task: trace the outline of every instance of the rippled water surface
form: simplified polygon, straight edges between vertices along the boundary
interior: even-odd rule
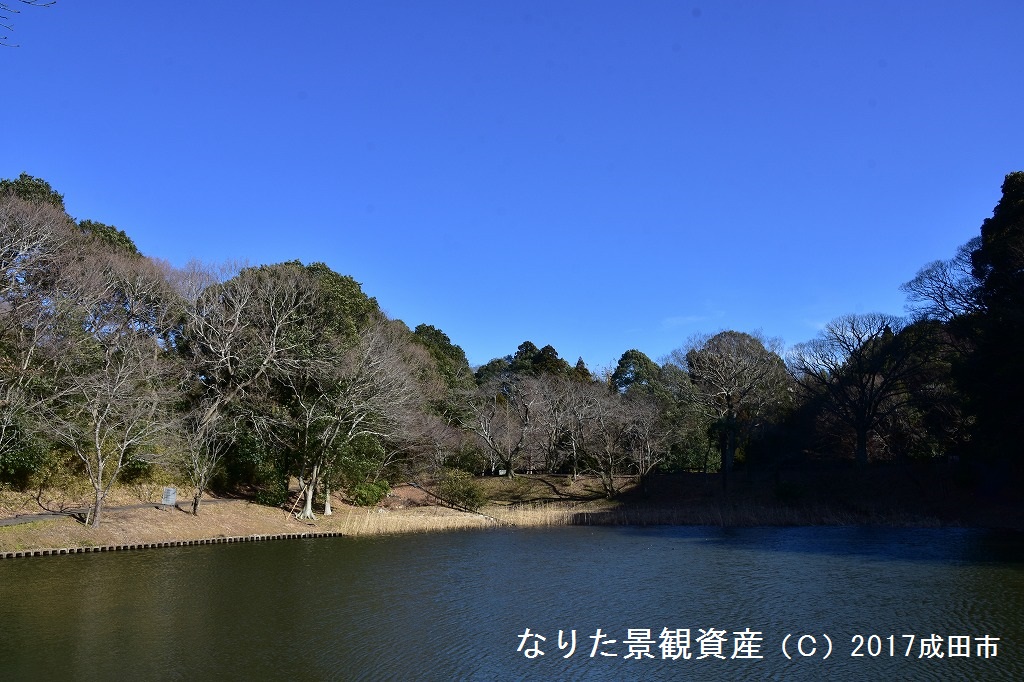
[[[504,530],[381,538],[300,540],[0,561],[0,679],[144,679],[149,680],[266,679],[409,680],[928,679],[1023,680],[1024,674],[1024,539],[1021,535],[956,529],[786,528],[574,528],[543,530]],[[690,629],[690,659],[662,659],[659,636],[664,629]],[[628,630],[651,630],[650,658],[629,659]],[[921,658],[921,638],[941,635],[943,658]],[[948,636],[970,636],[970,657],[949,657]],[[763,658],[732,658],[742,630],[758,638],[749,653]],[[537,643],[544,654],[529,659],[516,650],[527,628],[547,640],[528,639],[524,652]],[[994,658],[978,657],[976,637],[998,637]],[[721,630],[721,660],[711,637],[701,650],[700,631]],[[608,638],[594,651],[597,629]]]

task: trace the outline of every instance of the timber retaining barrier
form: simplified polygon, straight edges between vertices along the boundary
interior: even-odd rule
[[[128,551],[135,550],[231,543],[250,542],[295,539],[307,539],[344,536],[343,532],[317,532],[315,533],[299,533],[239,536],[209,538],[192,540],[184,540],[141,543],[48,549],[40,549],[5,552],[0,552],[0,559],[8,559],[43,556],[106,552]]]

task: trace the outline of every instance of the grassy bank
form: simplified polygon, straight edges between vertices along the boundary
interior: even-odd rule
[[[162,509],[156,503],[122,508],[113,506],[106,511],[100,527],[95,529],[70,516],[0,527],[0,553],[27,550],[140,544],[243,536],[338,532],[348,536],[444,531],[457,529],[493,527],[495,522],[482,516],[458,511],[439,506],[421,506],[390,509],[382,507],[368,509],[344,504],[338,501],[332,516],[318,515],[314,521],[299,521],[287,510],[259,505],[243,500],[215,500],[204,503],[197,517],[180,508]],[[120,494],[119,504],[132,501]]]
[[[242,499],[222,499],[205,502],[198,517],[179,509],[159,509],[162,482],[119,487],[112,495],[101,526],[96,530],[71,517],[0,527],[0,553],[40,549],[126,545],[258,535],[278,535],[302,533],[339,533],[356,536],[488,528],[503,526],[532,527],[575,525],[638,525],[783,526],[808,525],[974,526],[1024,529],[1024,515],[1017,497],[982,499],[975,488],[965,487],[939,472],[917,469],[880,469],[865,472],[842,468],[771,476],[737,475],[726,495],[717,476],[686,475],[654,477],[643,488],[624,478],[621,493],[610,501],[595,479],[555,476],[520,476],[515,479],[487,478],[475,480],[489,502],[476,514],[447,508],[411,485],[397,486],[380,506],[372,508],[354,507],[335,497],[333,515],[300,522],[288,510],[261,506]],[[0,518],[85,506],[81,491],[69,490],[29,493],[0,491]]]

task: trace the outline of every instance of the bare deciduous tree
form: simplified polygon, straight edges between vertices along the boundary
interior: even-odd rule
[[[69,287],[54,297],[58,305],[66,305],[77,324],[64,327],[55,377],[56,393],[44,404],[45,413],[54,439],[68,448],[81,460],[94,491],[94,503],[90,516],[93,527],[100,525],[105,498],[129,458],[168,424],[166,410],[173,395],[174,387],[165,349],[161,343],[163,313],[167,291],[163,273],[150,261],[97,250],[81,252],[74,275],[68,279]]]
[[[209,418],[209,398],[201,398],[187,410],[174,419],[174,432],[168,440],[170,452],[162,457],[163,462],[186,477],[192,488],[191,514],[198,515],[202,498],[217,470],[235,440],[237,423],[231,415],[204,422],[204,418]]]
[[[798,383],[809,393],[823,396],[825,408],[855,431],[855,460],[862,465],[867,464],[869,436],[885,417],[906,403],[911,393],[910,379],[920,371],[925,358],[918,353],[923,340],[921,336],[910,332],[904,333],[904,322],[901,318],[877,313],[858,315],[847,315],[829,322],[815,340],[795,346],[790,353],[788,360],[791,371]]]
[[[398,452],[401,443],[412,436],[419,412],[426,395],[414,376],[416,363],[427,361],[428,356],[422,347],[410,343],[408,332],[395,323],[382,319],[361,331],[355,346],[347,347],[337,340],[320,348],[302,369],[281,378],[289,411],[286,423],[277,425],[279,432],[283,430],[300,458],[300,479],[305,497],[303,510],[296,516],[301,519],[312,519],[315,492],[322,486],[326,500],[325,514],[330,514],[330,486],[338,471],[345,464],[342,460],[351,445],[360,439],[371,439],[380,449],[381,456],[371,469],[371,476],[378,476]]]
[[[569,378],[551,373],[543,373],[536,377],[532,377],[521,379],[531,385],[531,391],[538,396],[533,412],[535,425],[524,451],[524,466],[529,474],[539,469],[553,474],[560,469],[566,459],[567,451],[564,445],[570,422],[572,393]]]
[[[230,265],[214,269],[193,262],[177,275],[175,283],[184,303],[180,309],[184,320],[180,345],[186,364],[187,381],[195,385],[189,391],[194,397],[194,406],[182,423],[182,451],[177,459],[194,487],[193,513],[198,514],[202,495],[232,439],[233,428],[225,428],[223,421],[230,418],[231,410],[250,394],[264,394],[271,375],[285,375],[299,367],[297,350],[304,340],[296,332],[307,320],[315,292],[302,266],[289,264],[271,267],[245,268]]]
[[[694,394],[708,418],[714,420],[722,431],[722,462],[723,484],[727,489],[741,431],[765,417],[772,410],[787,400],[788,379],[785,366],[778,353],[781,348],[781,341],[766,339],[757,334],[726,331],[713,336],[701,335],[690,340],[687,347],[673,351],[669,361],[687,372],[696,390]]]
[[[64,322],[61,318],[62,309],[54,303],[53,291],[61,287],[57,281],[66,276],[69,245],[79,240],[73,224],[63,211],[49,203],[31,203],[10,195],[0,196],[0,458],[12,447],[19,436],[20,429],[37,414],[42,403],[53,395],[54,387],[47,377],[53,370],[52,359],[56,356],[52,344],[57,328]]]
[[[631,421],[629,411],[625,403],[618,394],[610,393],[605,387],[595,385],[592,389],[592,400],[588,402],[589,413],[581,424],[586,430],[585,435],[581,440],[586,446],[583,450],[588,469],[598,476],[606,495],[609,499],[615,497],[621,490],[620,476],[629,473],[630,460],[627,444]]]
[[[651,397],[640,396],[625,399],[630,426],[626,434],[631,463],[642,486],[646,486],[648,477],[666,458],[668,447],[667,439],[668,431],[662,414],[656,401]]]
[[[535,410],[540,400],[535,384],[523,378],[513,377],[498,377],[480,387],[469,399],[469,414],[462,425],[477,435],[486,448],[493,473],[500,467],[504,469],[508,477],[513,478],[535,427]]]
[[[976,237],[958,248],[956,254],[952,259],[935,261],[920,269],[914,279],[899,287],[909,296],[908,308],[917,316],[949,322],[954,317],[982,312],[984,307],[980,294],[981,282],[973,275],[971,255],[981,245],[981,237]]]

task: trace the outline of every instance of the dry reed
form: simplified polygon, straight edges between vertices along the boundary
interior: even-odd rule
[[[507,526],[538,527],[580,525],[689,525],[729,527],[761,526],[854,525],[862,524],[900,526],[937,526],[943,524],[937,519],[909,514],[885,513],[856,513],[834,509],[827,506],[803,507],[775,506],[744,502],[662,507],[638,505],[626,505],[615,507],[598,507],[556,502],[549,503],[487,508],[488,513]]]

